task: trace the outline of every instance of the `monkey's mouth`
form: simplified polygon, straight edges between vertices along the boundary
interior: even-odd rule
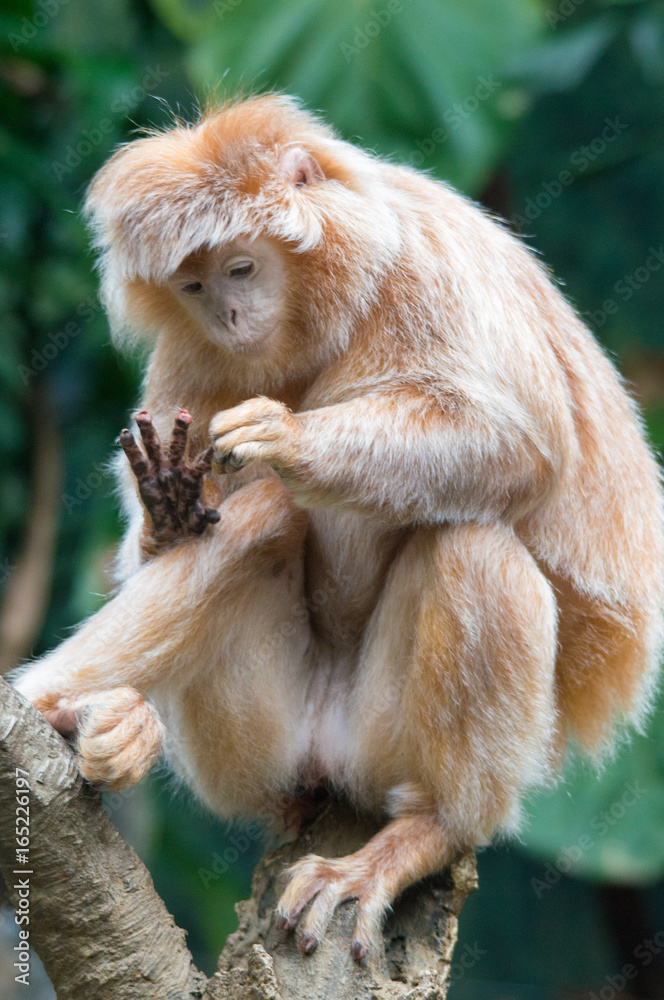
[[[233,354],[250,355],[265,353],[275,331],[251,335],[232,330],[225,324],[219,330],[209,331],[208,336],[215,345]]]
[[[269,352],[274,338],[280,328],[276,326],[267,331],[251,332],[240,330],[220,320],[219,326],[212,330],[206,331],[207,336],[217,346],[233,354],[248,355],[255,355]]]

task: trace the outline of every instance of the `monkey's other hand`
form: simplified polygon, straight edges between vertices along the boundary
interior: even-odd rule
[[[217,509],[205,507],[201,499],[204,478],[211,468],[213,451],[210,447],[190,464],[185,457],[191,415],[183,409],[176,418],[168,450],[162,448],[149,413],[140,410],[136,418],[147,458],[128,429],[121,431],[119,442],[127,457],[138,484],[140,496],[152,522],[154,542],[158,548],[167,546],[177,540],[194,535],[201,535],[209,524],[218,522],[221,517]]]
[[[276,469],[294,467],[299,453],[298,445],[301,429],[298,419],[284,403],[264,397],[256,397],[228,410],[222,411],[214,416],[210,425],[210,432],[213,439],[214,459],[222,471],[237,471],[252,462],[261,461],[273,465]]]
[[[365,861],[361,850],[354,855],[335,859],[328,859],[314,855],[307,855],[291,867],[286,887],[277,905],[277,927],[282,930],[294,930],[307,904],[311,904],[301,923],[298,938],[298,948],[306,954],[313,952],[322,941],[335,910],[344,901],[355,898],[358,902],[358,913],[350,951],[357,961],[364,959],[369,950],[376,948],[379,942],[383,918],[391,902],[385,892],[381,872]]]
[[[164,737],[164,726],[156,711],[137,690],[130,687],[118,687],[88,697],[86,704],[77,707],[79,767],[83,775],[88,781],[114,791],[134,785],[144,776],[157,759],[161,751]]]

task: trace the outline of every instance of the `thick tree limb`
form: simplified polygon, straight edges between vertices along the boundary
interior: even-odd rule
[[[177,928],[154,889],[149,873],[115,829],[102,807],[100,795],[82,780],[70,747],[23,698],[0,679],[0,875],[7,886],[12,907],[19,906],[19,880],[29,878],[30,944],[40,955],[60,1000],[324,1000],[376,1000],[444,1000],[460,908],[477,885],[473,857],[459,858],[449,872],[411,888],[398,900],[385,931],[384,948],[360,967],[351,960],[349,945],[356,904],[343,904],[315,955],[303,956],[295,947],[293,937],[274,928],[273,908],[285,880],[285,867],[309,851],[335,857],[355,850],[376,831],[375,821],[359,818],[347,807],[330,804],[297,840],[266,856],[256,868],[251,899],[238,905],[239,930],[230,937],[220,957],[218,972],[208,980],[194,967],[182,930]],[[30,774],[30,830],[29,877],[16,859],[16,767]]]
[[[101,796],[82,780],[74,756],[64,741],[36,711],[5,682],[0,680],[0,787],[3,791],[0,812],[0,871],[9,891],[12,908],[19,905],[18,883],[29,877],[30,942],[40,956],[60,1000],[91,1000],[96,997],[129,1000],[164,1000],[197,995],[193,988],[205,981],[193,966],[182,929],[177,928],[155,891],[149,873],[112,824],[102,806]],[[29,773],[30,797],[30,831],[29,876],[12,874],[25,866],[16,864],[15,793],[17,767]]]
[[[474,855],[457,858],[449,871],[414,885],[398,899],[385,929],[382,951],[359,966],[351,957],[349,946],[356,916],[356,903],[350,902],[341,905],[322,943],[313,955],[304,955],[295,948],[293,936],[274,928],[273,909],[285,883],[285,869],[305,854],[313,853],[331,857],[346,855],[360,848],[379,828],[374,819],[359,818],[350,808],[333,803],[293,842],[267,855],[257,866],[254,876],[251,899],[236,906],[240,929],[228,939],[219,961],[220,972],[211,979],[208,987],[210,1000],[360,1000],[444,1000],[447,993],[450,963],[457,936],[457,917],[467,897],[477,886]]]

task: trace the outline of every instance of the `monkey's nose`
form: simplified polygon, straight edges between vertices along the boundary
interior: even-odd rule
[[[237,313],[235,309],[229,309],[217,314],[217,317],[228,329],[236,327]]]

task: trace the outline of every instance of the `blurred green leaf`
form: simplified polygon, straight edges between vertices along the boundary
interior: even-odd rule
[[[571,89],[579,85],[615,36],[621,24],[617,19],[608,14],[602,17],[597,17],[578,27],[573,28],[537,45],[527,52],[521,53],[512,61],[510,67],[515,77],[528,80],[530,85],[546,91]]]
[[[540,5],[517,0],[464,3],[459,0],[394,0],[389,4],[343,0],[333,6],[323,0],[289,0],[267,6],[260,0],[218,0],[207,18],[199,14],[188,20],[190,5],[183,0],[153,0],[153,6],[190,45],[186,64],[197,92],[215,93],[222,78],[224,95],[257,88],[282,90],[300,96],[309,107],[320,110],[348,138],[356,137],[371,148],[430,169],[434,168],[467,190],[478,190],[504,149],[510,124],[498,111],[497,96],[508,87],[506,68],[514,54],[536,38],[541,26]],[[445,132],[445,139],[432,140],[434,131]]]
[[[646,735],[637,735],[622,745],[616,757],[600,772],[581,762],[569,766],[565,781],[552,793],[538,795],[529,806],[529,820],[523,836],[524,846],[536,857],[549,862],[562,873],[608,882],[641,885],[649,885],[664,876],[664,695],[654,711]]]
[[[664,83],[664,2],[648,7],[634,20],[629,29],[629,35],[633,51],[647,82],[656,85]]]

